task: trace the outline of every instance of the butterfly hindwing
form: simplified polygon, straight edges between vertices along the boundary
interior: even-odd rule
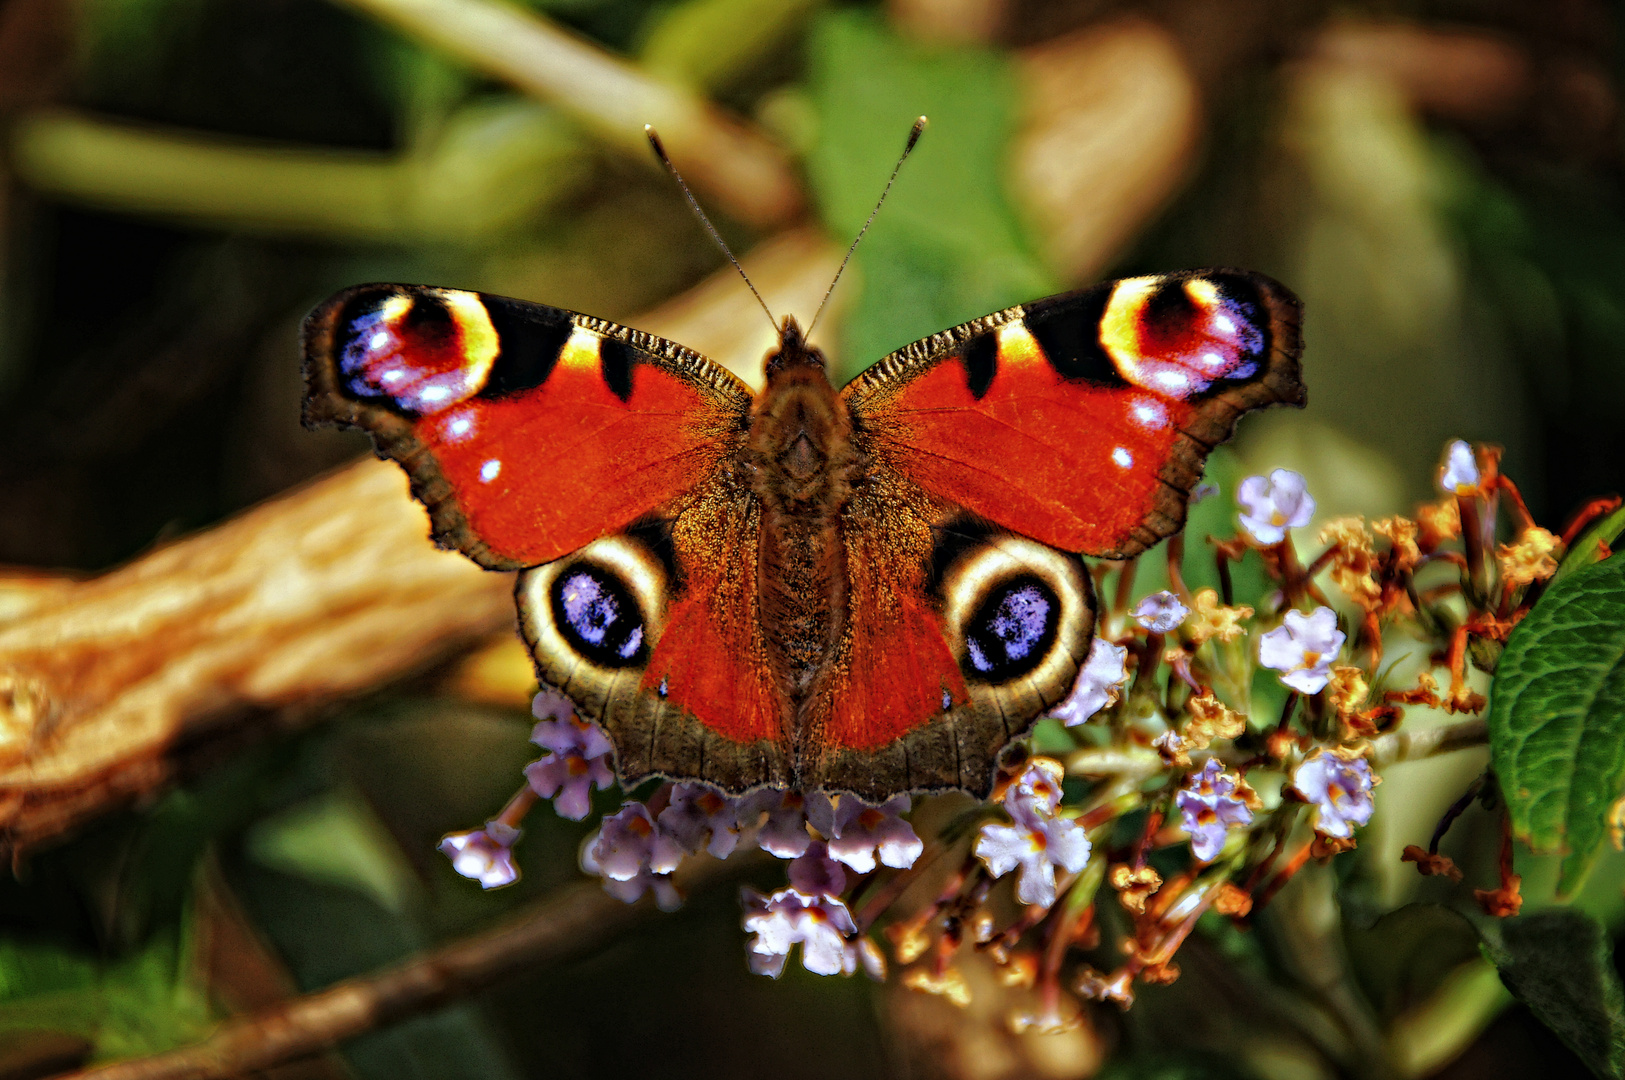
[[[694,487],[739,445],[747,419],[751,392],[726,369],[674,343],[601,320],[541,305],[466,291],[402,285],[366,285],[342,292],[314,311],[305,325],[306,421],[355,425],[371,432],[381,453],[399,461],[411,476],[415,495],[430,509],[436,540],[493,569],[518,569],[550,561],[628,524]]]
[[[1007,528],[1063,551],[1118,558],[1133,556],[1182,527],[1189,491],[1198,482],[1207,453],[1230,435],[1240,414],[1257,406],[1305,401],[1297,360],[1301,350],[1298,301],[1288,290],[1263,275],[1233,270],[1206,270],[1118,281],[1016,307],[952,328],[891,354],[843,389],[867,451],[927,491]]]

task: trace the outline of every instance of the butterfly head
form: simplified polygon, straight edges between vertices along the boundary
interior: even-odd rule
[[[826,366],[826,359],[820,350],[807,344],[803,331],[793,316],[786,315],[781,323],[779,346],[766,358],[766,376],[771,381],[776,375],[796,368],[811,367],[823,370]]]

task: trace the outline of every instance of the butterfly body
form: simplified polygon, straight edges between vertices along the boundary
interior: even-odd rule
[[[1001,750],[1065,697],[1094,637],[1095,601],[1082,554],[1128,558],[1178,529],[1206,454],[1250,407],[1302,401],[1296,299],[1270,279],[1240,271],[1196,271],[1113,283],[995,313],[900,349],[840,390],[830,382],[823,357],[787,318],[759,393],[683,346],[588,316],[459,290],[378,284],[345,291],[316,310],[306,324],[307,421],[360,425],[412,475],[415,494],[429,507],[436,539],[495,569],[518,569],[519,624],[543,681],[561,689],[610,733],[622,779],[658,774],[740,791],[764,785],[849,790],[873,801],[900,791],[954,787],[986,793]]]

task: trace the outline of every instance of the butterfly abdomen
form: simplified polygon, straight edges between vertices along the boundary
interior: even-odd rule
[[[822,355],[803,346],[797,333],[790,331],[768,365],[768,384],[755,402],[745,453],[762,516],[758,555],[758,585],[762,628],[770,666],[781,692],[785,726],[804,740],[809,734],[801,720],[841,644],[847,611],[846,551],[839,523],[850,496],[854,456],[848,410],[827,378]]]

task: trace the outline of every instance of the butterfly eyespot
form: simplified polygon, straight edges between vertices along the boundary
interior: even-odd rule
[[[963,536],[957,544],[943,547],[938,556],[948,562],[940,571],[940,590],[948,639],[974,698],[1040,690],[1044,697],[1059,700],[1087,649],[1094,622],[1093,600],[1083,563],[1076,557],[1018,536],[994,534],[986,536]]]
[[[638,603],[613,572],[588,564],[579,564],[559,576],[553,584],[550,597],[555,623],[566,638],[582,655],[604,667],[620,667],[638,663],[647,657],[644,621]]]
[[[1005,581],[994,588],[971,615],[965,627],[965,660],[975,673],[990,682],[1004,682],[1029,672],[1040,664],[1053,646],[1057,631],[1061,604],[1054,590],[1036,576],[1022,575]]]
[[[572,556],[523,572],[517,587],[522,633],[529,644],[542,677],[583,704],[589,704],[604,695],[625,670],[645,667],[664,626],[667,571],[657,552],[636,536],[620,535],[597,540]]]
[[[351,300],[339,318],[337,328],[338,367],[348,390],[360,397],[383,397],[404,411],[417,416],[433,416],[477,394],[484,385],[499,350],[498,336],[479,296],[458,290],[386,288],[376,291],[363,291]]]

